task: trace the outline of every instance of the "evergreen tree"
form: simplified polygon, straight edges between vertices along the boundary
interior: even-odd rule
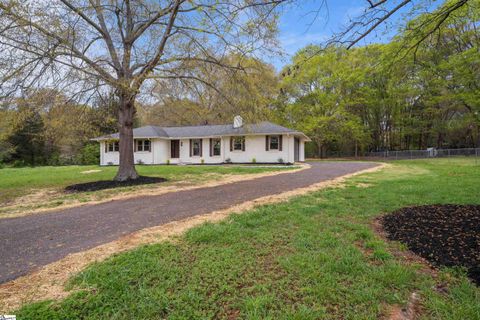
[[[44,151],[45,143],[43,134],[44,130],[44,124],[40,114],[37,110],[22,105],[19,109],[13,121],[13,129],[7,140],[10,144],[14,146],[14,151],[11,158],[15,161],[32,166],[43,164],[45,163],[45,153]]]

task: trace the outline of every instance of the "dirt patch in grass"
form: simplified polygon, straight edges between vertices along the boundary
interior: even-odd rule
[[[100,172],[103,170],[93,169],[95,170],[88,170],[80,172],[83,174],[88,174]]]
[[[388,320],[410,320],[417,319],[420,312],[420,301],[419,297],[417,293],[412,293],[406,306],[402,307],[398,305],[391,306],[387,316],[383,319]]]
[[[458,266],[466,268],[468,275],[476,284],[480,286],[480,205],[428,205],[403,208],[383,217],[383,225],[388,239],[398,241],[407,245],[410,250],[427,260],[433,265],[438,267],[442,266],[453,267]]]
[[[47,199],[60,196],[62,192],[58,190],[51,188],[46,188],[44,189],[33,189],[27,194],[19,197],[14,200],[5,203],[1,203],[0,206],[2,209],[10,206],[14,206],[18,204],[33,203],[38,203]]]
[[[368,188],[372,186],[371,184],[365,183],[358,183],[354,185],[358,188]]]
[[[110,180],[106,180],[96,181],[72,185],[65,187],[65,191],[69,193],[74,192],[86,192],[117,188],[121,187],[134,186],[140,185],[161,183],[167,181],[165,178],[155,177],[140,176],[139,178],[132,180],[120,181]]]

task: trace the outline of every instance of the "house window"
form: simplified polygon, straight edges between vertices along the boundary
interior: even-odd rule
[[[105,152],[118,152],[119,150],[119,141],[112,141],[110,142],[106,142],[105,147]]]
[[[282,136],[280,135],[274,135],[268,136],[267,134],[266,139],[266,143],[265,145],[266,151],[273,150],[278,151],[282,151]]]
[[[279,148],[279,136],[270,136],[270,139],[269,144],[270,142],[269,149],[272,150],[278,150]]]
[[[202,156],[202,140],[200,139],[191,139],[190,142],[190,156]]]
[[[136,144],[135,152],[150,152],[151,150],[151,144],[150,140],[135,140]]]
[[[213,138],[215,139],[210,139],[210,156],[220,156],[221,154],[221,139],[217,138]]]
[[[231,142],[231,150],[234,151],[245,151],[245,137],[241,136],[242,137],[232,137]]]

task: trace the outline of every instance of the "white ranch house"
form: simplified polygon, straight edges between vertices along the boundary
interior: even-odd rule
[[[133,130],[134,140],[134,158],[136,164],[203,164],[240,163],[291,163],[304,161],[305,142],[310,140],[305,134],[285,127],[268,122],[263,122],[243,125],[241,117],[235,117],[234,124],[172,127],[144,126]],[[119,165],[119,147],[118,143],[119,133],[92,139],[100,142],[100,165]]]

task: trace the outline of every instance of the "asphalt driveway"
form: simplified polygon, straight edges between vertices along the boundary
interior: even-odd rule
[[[376,166],[378,164],[363,162],[311,162],[312,168],[297,172],[284,174],[212,187],[176,192],[155,196],[147,196],[49,212],[42,214],[0,220],[0,283],[6,282],[28,273],[37,268],[60,259],[71,253],[80,252],[111,241],[123,236],[139,230],[194,216],[228,208],[235,205],[262,197],[296,189]]]

